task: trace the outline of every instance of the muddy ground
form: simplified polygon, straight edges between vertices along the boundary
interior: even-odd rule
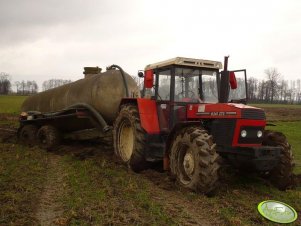
[[[289,108],[281,107],[265,107],[264,109],[267,116],[267,120],[271,122],[278,121],[292,121],[301,120],[301,107],[297,108],[287,107]]]
[[[57,151],[49,153],[45,153],[47,159],[45,169],[44,179],[42,188],[36,196],[36,200],[31,203],[33,212],[31,214],[32,223],[44,225],[68,225],[72,222],[76,224],[73,218],[72,214],[78,215],[84,213],[76,213],[76,209],[70,216],[63,200],[69,191],[68,182],[66,178],[68,174],[68,168],[64,162],[65,158],[73,158],[77,161],[83,162],[93,158],[93,161],[106,162],[106,167],[122,171],[128,175],[128,179],[139,180],[146,185],[147,195],[150,200],[142,200],[142,205],[149,205],[148,202],[153,203],[160,203],[160,211],[168,214],[166,219],[147,219],[151,218],[134,200],[125,200],[123,196],[126,191],[122,191],[122,188],[118,187],[107,188],[112,194],[106,195],[106,199],[98,207],[100,212],[103,208],[114,209],[118,215],[117,217],[107,216],[109,219],[103,219],[95,224],[116,225],[127,225],[138,224],[146,225],[154,223],[161,225],[167,224],[182,225],[223,225],[221,219],[217,216],[208,208],[207,203],[202,200],[207,198],[201,195],[199,199],[193,200],[188,199],[185,195],[189,195],[190,191],[181,191],[170,178],[168,174],[161,171],[160,167],[154,167],[139,174],[135,174],[125,167],[120,165],[118,161],[112,154],[112,147],[106,144],[85,142],[80,143],[69,141],[60,147]],[[16,145],[16,137],[11,127],[4,127],[0,128],[0,135],[2,142],[11,147]],[[78,217],[92,218],[78,221],[82,223],[94,224],[92,217],[86,212],[87,216]],[[27,148],[29,152],[36,151],[38,147]],[[138,186],[134,182],[134,186]],[[3,146],[0,151],[3,151]]]
[[[35,147],[23,147],[17,143],[16,133],[17,117],[8,114],[2,115],[0,117],[0,155],[4,159],[0,164],[0,177],[2,172],[5,183],[0,183],[0,203],[4,207],[0,211],[0,225],[140,225],[269,225],[270,223],[261,217],[257,212],[256,207],[259,202],[268,199],[276,199],[287,202],[296,208],[297,212],[301,215],[301,197],[300,176],[296,176],[297,186],[292,190],[281,192],[274,188],[269,182],[252,175],[242,175],[230,169],[222,179],[220,187],[213,197],[208,197],[185,190],[177,186],[167,173],[162,171],[161,167],[155,165],[140,174],[133,173],[126,167],[120,164],[113,154],[112,146],[105,142],[86,142],[66,141],[56,152],[47,152]],[[18,166],[11,166],[8,160],[13,157],[16,161]],[[38,158],[37,162],[26,162],[33,158]],[[17,174],[22,174],[22,178],[17,178]],[[300,218],[295,224],[301,224]],[[14,170],[18,173],[10,175]]]

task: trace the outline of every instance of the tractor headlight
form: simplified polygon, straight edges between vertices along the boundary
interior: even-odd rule
[[[241,137],[243,137],[243,138],[247,136],[247,131],[246,130],[242,130],[241,133]]]
[[[260,138],[261,138],[263,134],[261,130],[260,130],[258,131],[257,132],[257,137]]]

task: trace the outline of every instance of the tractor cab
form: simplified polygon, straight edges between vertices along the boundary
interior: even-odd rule
[[[221,74],[222,63],[217,61],[179,57],[146,66],[144,75],[140,72],[140,77],[144,76],[144,87],[142,93],[142,97],[152,99],[156,101],[159,121],[161,131],[170,131],[178,122],[187,121],[187,107],[194,103],[200,106],[207,104],[223,103],[227,102],[242,103],[246,103],[246,70],[230,71],[225,68]],[[237,80],[235,73],[240,75]],[[227,76],[228,79],[222,79]],[[227,64],[226,60],[225,65]]]

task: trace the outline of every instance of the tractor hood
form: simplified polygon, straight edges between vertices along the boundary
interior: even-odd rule
[[[265,120],[265,114],[263,110],[259,108],[254,107],[242,104],[227,103],[205,104],[199,103],[201,104],[188,104],[187,107],[187,118],[189,119],[206,118],[225,118],[250,119]]]

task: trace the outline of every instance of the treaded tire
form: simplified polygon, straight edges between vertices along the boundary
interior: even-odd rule
[[[199,192],[206,194],[210,194],[217,187],[218,179],[219,162],[220,158],[215,149],[215,144],[213,143],[212,136],[208,135],[207,131],[197,127],[189,127],[181,130],[177,136],[172,144],[170,151],[170,166],[172,175],[176,177],[178,183],[182,186],[189,189],[194,191]]]
[[[114,140],[114,151],[116,156],[124,163],[135,172],[139,172],[147,168],[147,164],[145,158],[145,151],[144,153],[145,145],[145,136],[146,134],[142,127],[141,128],[139,113],[136,105],[128,104],[122,106],[118,116],[114,124],[113,134]]]
[[[269,172],[268,173],[267,177],[272,183],[275,186],[280,190],[285,190],[293,186],[293,176],[294,160],[291,148],[291,146],[288,142],[285,135],[283,134],[284,133],[267,130],[264,133],[263,143],[261,144],[268,146],[280,146],[283,148],[280,154],[280,159],[278,164],[274,169]]]
[[[38,144],[40,148],[45,149],[49,151],[53,151],[57,149],[57,148],[60,144],[61,140],[61,137],[59,131],[54,126],[48,125],[44,125],[46,126],[43,126],[38,130],[37,137]]]
[[[18,133],[19,138],[19,142],[26,145],[31,146],[35,145],[37,143],[36,136],[38,129],[36,126],[32,125],[24,125],[20,130],[19,135]]]

